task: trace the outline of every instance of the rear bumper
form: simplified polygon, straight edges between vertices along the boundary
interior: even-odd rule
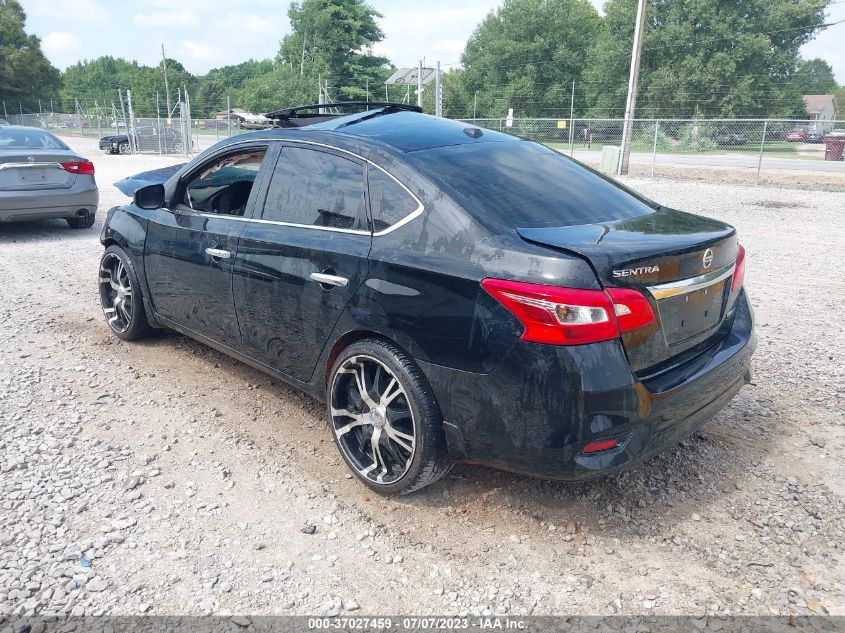
[[[99,196],[94,179],[88,178],[91,184],[81,183],[78,176],[76,185],[68,189],[33,191],[10,191],[0,192],[0,222],[21,221],[43,219],[75,217],[79,210],[83,209],[92,214],[96,212]]]
[[[659,376],[641,380],[633,374],[619,340],[570,348],[518,343],[491,374],[474,374],[419,362],[435,392],[446,420],[445,427],[451,458],[547,478],[569,481],[583,480],[625,468],[680,441],[712,417],[727,404],[750,378],[752,355],[756,346],[752,313],[744,291],[738,299],[733,321],[721,340],[694,359]],[[586,444],[611,438],[620,442],[616,448],[588,455],[582,452]]]

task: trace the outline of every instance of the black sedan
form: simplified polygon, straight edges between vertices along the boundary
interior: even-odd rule
[[[172,128],[166,127],[158,128],[154,126],[143,126],[136,129],[135,141],[138,151],[150,153],[156,152],[169,153],[177,153],[183,150],[183,141],[181,133]],[[131,154],[131,147],[128,134],[116,134],[102,137],[99,142],[99,149],[111,154]]]
[[[755,340],[751,309],[743,285],[745,253],[733,228],[723,222],[662,207],[547,147],[456,121],[428,116],[406,106],[384,106],[365,112],[308,118],[294,109],[277,114],[280,128],[226,139],[177,170],[164,184],[149,184],[135,191],[133,203],[111,209],[103,228],[98,290],[109,327],[121,339],[136,339],[162,327],[179,331],[283,380],[326,402],[329,430],[345,461],[362,482],[381,493],[406,493],[436,481],[456,462],[472,462],[553,479],[581,480],[617,470],[678,442],[723,408],[749,379]]]

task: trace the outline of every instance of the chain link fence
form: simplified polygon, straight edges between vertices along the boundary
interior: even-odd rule
[[[638,173],[655,173],[666,168],[684,167],[721,168],[757,171],[758,177],[762,169],[845,174],[843,147],[845,143],[845,120],[829,121],[815,123],[802,120],[763,119],[641,119],[634,122],[631,143],[631,165],[636,165]],[[126,135],[127,126],[119,110],[112,116],[52,113],[9,115],[10,123],[44,128],[60,135],[97,137],[124,136],[125,144],[112,144],[106,151],[138,152],[152,154],[191,156],[230,136],[263,126],[246,123],[236,116],[223,112],[216,118],[191,118],[189,109],[176,107],[172,117],[128,117],[132,143]],[[541,143],[591,165],[599,165],[604,146],[621,147],[624,123],[622,119],[536,118],[527,119],[485,118],[462,120],[467,123],[503,132]]]
[[[765,119],[643,119],[634,121],[631,142],[631,163],[650,166],[651,175],[660,165],[740,168],[760,170],[764,168],[845,173],[843,146],[845,142],[845,120],[814,123],[803,120]],[[544,144],[584,162],[598,164],[605,146],[621,147],[624,119],[499,119],[463,119],[468,123],[508,133]]]

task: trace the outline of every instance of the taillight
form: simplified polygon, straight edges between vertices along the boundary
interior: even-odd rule
[[[545,344],[572,345],[600,342],[617,338],[624,332],[642,327],[654,321],[654,314],[646,298],[635,290],[614,288],[607,291],[576,289],[489,278],[481,281],[482,287],[514,315],[525,326],[520,340]]]
[[[95,171],[94,164],[90,161],[82,161],[66,162],[61,164],[64,169],[70,173],[94,175]]]
[[[742,245],[738,245],[738,249],[735,266],[735,270],[733,276],[731,286],[731,292],[736,292],[744,285],[745,265],[745,256],[746,252],[744,247]]]
[[[609,440],[604,440],[590,443],[584,446],[582,453],[589,454],[600,452],[614,448],[618,445],[618,441],[614,438]]]

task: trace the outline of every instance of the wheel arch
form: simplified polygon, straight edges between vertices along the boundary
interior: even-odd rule
[[[364,329],[354,329],[346,332],[336,339],[332,345],[326,357],[326,361],[323,368],[321,388],[326,389],[329,381],[331,369],[340,353],[346,348],[359,341],[366,339],[376,339],[381,340],[395,346],[411,358],[414,358],[399,343],[384,334],[374,330]]]

